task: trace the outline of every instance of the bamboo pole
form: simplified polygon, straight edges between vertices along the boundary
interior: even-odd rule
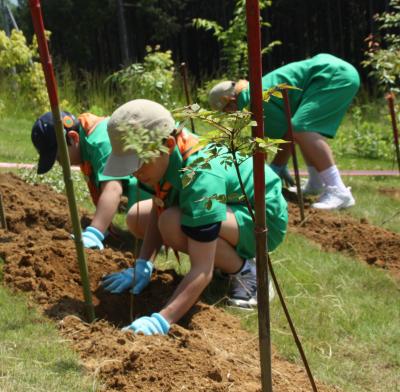
[[[284,105],[288,128],[288,134],[291,145],[291,153],[293,162],[297,192],[297,196],[300,208],[301,222],[305,221],[304,204],[303,194],[301,188],[299,172],[297,156],[295,143],[293,130],[291,118],[291,110],[288,95],[287,89],[283,89],[282,93],[283,95]]]
[[[394,101],[394,94],[395,93],[391,92],[386,95],[386,99],[388,103],[391,119],[393,132],[393,136],[398,166],[399,174],[400,176],[400,157],[399,138],[397,124],[396,117]]]
[[[256,251],[257,285],[258,317],[259,343],[261,375],[262,392],[272,392],[272,376],[271,353],[269,296],[268,284],[267,243],[266,209],[265,202],[265,154],[261,151],[257,151],[253,157],[254,196]],[[249,64],[249,69],[251,90],[251,111],[257,124],[252,130],[253,137],[264,138],[264,122],[262,102],[262,87],[261,83],[262,77],[261,52],[260,12],[258,0],[246,0],[246,10]]]
[[[190,106],[192,103],[189,90],[188,83],[188,77],[187,64],[183,61],[180,66],[180,69],[182,77],[184,88],[185,96],[187,105]],[[195,128],[193,118],[190,118],[192,132],[195,133]]]
[[[35,32],[38,43],[41,61],[45,77],[48,94],[52,111],[58,148],[58,154],[63,171],[63,175],[73,229],[79,268],[80,270],[80,275],[83,287],[83,292],[85,303],[85,308],[88,320],[91,322],[95,319],[95,315],[90,288],[88,270],[83,246],[82,233],[74,191],[69,158],[60,111],[57,89],[53,67],[47,44],[44,27],[41,9],[40,0],[29,0],[29,4]]]

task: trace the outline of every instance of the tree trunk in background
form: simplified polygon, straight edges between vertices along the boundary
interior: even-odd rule
[[[7,36],[10,36],[10,27],[9,22],[8,15],[5,3],[4,4],[4,0],[1,0],[0,5],[3,19],[4,23],[4,30]]]
[[[215,21],[226,28],[232,17],[236,0],[211,1],[207,0],[126,0],[74,0],[63,1],[40,0],[46,23],[46,28],[52,32],[51,39],[52,53],[61,65],[67,62],[77,69],[110,73],[120,68],[122,64],[133,62],[142,62],[146,52],[145,47],[159,45],[162,51],[171,50],[176,63],[183,61],[187,62],[190,76],[198,80],[220,76],[225,70],[221,68],[221,45],[210,31],[195,29],[192,24],[193,18],[201,18]],[[389,0],[273,0],[271,6],[263,11],[263,16],[273,26],[269,29],[263,28],[264,45],[274,40],[281,40],[283,45],[275,47],[271,55],[262,57],[265,71],[272,70],[287,63],[304,59],[323,52],[335,54],[356,66],[362,77],[363,81],[367,81],[367,71],[359,64],[363,60],[365,48],[364,39],[369,35],[374,24],[372,18],[374,14],[384,12],[389,6]],[[24,0],[19,0],[20,6],[15,14],[18,24],[28,36],[32,34],[31,19]],[[115,45],[115,38],[119,36],[120,45]],[[0,0],[1,5],[7,0]]]
[[[120,41],[121,57],[123,66],[127,66],[130,62],[129,51],[129,47],[127,29],[125,19],[123,0],[117,0],[117,5],[118,25],[119,37]]]

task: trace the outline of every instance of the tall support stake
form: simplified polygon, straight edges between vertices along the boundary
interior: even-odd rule
[[[183,61],[180,66],[180,69],[182,77],[184,88],[186,102],[188,106],[192,104],[188,84],[188,77],[187,64]],[[190,118],[192,132],[195,133],[195,130],[193,118]]]
[[[47,44],[44,27],[40,3],[40,0],[29,0],[29,4],[35,32],[37,38],[41,61],[45,77],[48,94],[52,111],[58,148],[58,154],[62,166],[65,185],[74,235],[80,273],[83,289],[85,304],[85,308],[88,319],[91,323],[95,319],[95,315],[90,288],[88,271],[82,238],[82,233],[74,191],[69,158],[60,111],[57,89],[53,67]]]
[[[123,0],[117,0],[117,6],[118,24],[118,28],[120,40],[120,44],[121,54],[123,66],[128,66],[130,61],[129,54],[129,43],[127,30],[126,25],[124,7]]]
[[[393,134],[395,148],[397,161],[398,165],[399,174],[400,176],[400,159],[399,138],[397,125],[394,101],[394,94],[395,93],[391,92],[386,95],[386,99],[388,103],[391,120],[392,124]]]
[[[4,207],[2,194],[0,192],[0,223],[3,229],[7,231],[8,230],[7,225],[7,224]]]
[[[267,232],[265,206],[265,153],[261,151],[257,151],[253,157],[254,177],[254,192],[256,251],[257,283],[258,317],[260,359],[262,392],[272,392],[272,376],[271,353],[269,296],[268,284],[267,245]],[[264,122],[262,100],[262,83],[261,46],[260,13],[259,4],[258,0],[246,0],[247,35],[248,39],[249,69],[251,90],[251,109],[254,118],[257,124],[252,130],[253,137],[264,138]]]
[[[283,95],[284,105],[288,128],[288,134],[291,145],[291,153],[293,162],[297,192],[297,195],[300,209],[301,221],[302,222],[305,220],[303,195],[300,182],[300,178],[298,164],[297,156],[293,130],[291,118],[291,110],[288,95],[287,89],[283,89],[282,93]]]

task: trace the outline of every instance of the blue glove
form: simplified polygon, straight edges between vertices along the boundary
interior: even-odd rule
[[[138,259],[136,262],[135,267],[131,267],[122,271],[117,273],[113,273],[108,275],[103,278],[101,283],[104,289],[109,292],[116,294],[122,293],[129,289],[131,289],[132,294],[139,294],[150,282],[153,269],[153,264],[149,261],[142,259]],[[134,281],[135,277],[135,285],[133,288]]]
[[[157,334],[162,335],[166,335],[170,329],[170,325],[166,319],[162,315],[158,313],[153,313],[150,317],[146,316],[140,318],[136,320],[130,325],[122,329],[124,331],[130,331],[136,334],[141,333],[145,335],[153,335]]]
[[[288,169],[287,165],[276,165],[271,163],[269,166],[286,184],[290,186],[294,186],[295,184],[295,182],[290,173]]]
[[[83,231],[82,236],[83,244],[85,248],[98,249],[103,250],[104,246],[102,242],[105,238],[102,232],[101,232],[97,229],[95,227],[89,226]]]

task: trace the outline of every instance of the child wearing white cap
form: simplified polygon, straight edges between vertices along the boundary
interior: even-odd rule
[[[265,75],[262,80],[262,87],[264,91],[279,84],[283,83],[300,88],[300,90],[291,90],[289,94],[294,132],[294,138],[301,150],[308,167],[309,177],[304,189],[304,193],[321,195],[318,201],[311,206],[315,208],[324,209],[335,209],[349,207],[356,204],[349,188],[345,187],[335,163],[332,152],[325,138],[334,138],[340,123],[359,87],[359,76],[357,70],[350,64],[338,58],[328,54],[319,54],[309,59],[288,64]],[[209,95],[209,102],[212,110],[229,111],[241,110],[250,106],[250,91],[248,82],[244,79],[237,82],[229,81],[221,82],[211,89]],[[287,123],[282,99],[272,96],[269,102],[263,102],[264,120],[264,134],[271,138],[285,138],[287,130]],[[272,161],[271,168],[284,179],[290,178],[286,165],[290,155],[290,146],[286,143]]]
[[[177,322],[193,305],[211,280],[214,268],[218,268],[231,277],[230,305],[248,308],[256,305],[256,271],[253,259],[255,255],[254,225],[245,204],[238,201],[224,204],[214,200],[209,207],[200,199],[217,194],[229,195],[241,193],[240,185],[234,168],[225,168],[218,157],[210,161],[210,169],[198,168],[192,181],[187,187],[182,185],[183,168],[192,164],[205,153],[199,146],[197,138],[185,130],[175,129],[175,123],[170,113],[162,106],[149,100],[134,100],[117,109],[110,118],[108,130],[113,150],[104,172],[109,175],[122,175],[132,173],[143,183],[155,190],[154,200],[142,201],[132,207],[128,215],[127,223],[133,233],[144,241],[135,267],[104,277],[102,284],[105,290],[114,293],[120,293],[130,289],[136,295],[150,282],[156,253],[163,243],[175,250],[189,255],[191,267],[165,306],[157,313],[137,319],[127,329],[136,333],[153,334],[167,334],[171,323]],[[284,237],[287,225],[287,205],[281,194],[281,184],[279,179],[270,169],[266,168],[266,205],[269,250],[276,248]],[[239,167],[250,203],[254,202],[252,159],[248,159]],[[143,160],[147,149],[156,145],[162,146],[156,156]],[[136,135],[137,145],[132,145],[132,134]],[[221,160],[224,153],[221,149]]]

